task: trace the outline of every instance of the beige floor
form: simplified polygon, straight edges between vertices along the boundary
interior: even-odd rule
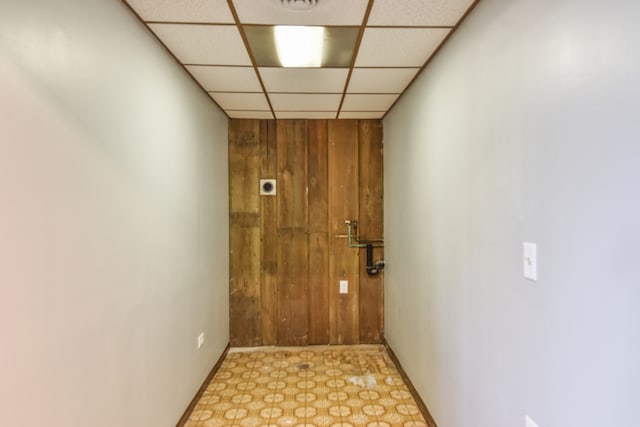
[[[385,350],[383,346],[316,346],[295,348],[262,348],[250,350],[231,350],[199,401],[186,426],[191,427],[243,426],[371,426],[423,426],[427,425],[407,388]]]

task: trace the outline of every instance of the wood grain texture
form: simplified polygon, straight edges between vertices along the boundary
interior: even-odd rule
[[[230,212],[250,212],[259,214],[259,189],[258,184],[260,165],[259,139],[260,135],[260,120],[229,120],[229,167],[232,172],[229,177],[230,195]]]
[[[296,229],[307,231],[307,120],[279,120],[277,124],[277,154],[278,194],[278,229]]]
[[[260,305],[261,309],[262,345],[275,345],[277,341],[277,251],[278,246],[277,223],[277,198],[273,196],[263,196],[260,198],[261,218],[261,298]],[[277,177],[277,168],[276,125],[274,120],[262,120],[260,124],[260,177],[264,179]]]
[[[277,280],[278,284],[277,301],[277,345],[304,345],[308,343],[309,319],[308,254],[307,227],[308,208],[307,189],[307,122],[303,120],[283,120],[277,122],[277,148],[278,202],[277,206],[278,256]]]
[[[335,237],[346,233],[345,219],[359,219],[361,237],[382,237],[382,125],[380,120],[233,120],[229,122],[230,260],[230,341],[235,346],[379,343],[383,335],[382,275],[370,278],[365,271],[365,250],[349,248],[346,239]],[[259,196],[259,178],[277,178],[277,196]],[[349,280],[349,295],[339,295],[339,280]],[[375,259],[383,258],[382,249],[376,249]]]
[[[307,345],[309,336],[309,309],[307,252],[308,245],[306,232],[295,230],[280,230],[279,234],[278,253],[278,280],[277,311],[278,315],[277,334],[277,345]]]
[[[309,276],[308,280],[309,288],[309,344],[329,344],[329,259],[328,204],[328,157],[327,130],[328,122],[324,120],[314,120],[308,122],[308,201],[309,205],[308,218],[308,254]]]
[[[258,120],[231,120],[229,126],[229,168],[235,172],[230,175],[229,183],[230,189],[230,326],[230,341],[232,345],[262,345],[262,328],[260,322],[261,260],[261,237],[259,195],[258,185],[260,162],[259,139],[260,125]]]
[[[358,124],[359,163],[359,226],[361,239],[378,239],[383,237],[383,161],[382,124],[377,120],[360,120]],[[363,249],[360,258],[360,291],[359,321],[360,343],[382,343],[383,335],[383,271],[374,277],[366,273],[366,254]],[[383,248],[374,248],[374,262],[385,257]]]
[[[357,120],[331,120],[328,127],[329,217],[330,247],[330,344],[357,344],[359,340],[359,249],[348,248],[347,241],[336,236],[345,233],[345,220],[357,219],[358,211],[358,155]],[[339,294],[339,280],[349,280],[349,294]]]

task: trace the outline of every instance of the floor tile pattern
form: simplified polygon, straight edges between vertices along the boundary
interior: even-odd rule
[[[338,427],[354,427],[427,426],[413,398],[383,346],[320,346],[285,348],[232,349],[228,354],[191,414],[185,427],[262,427],[288,426],[303,427],[325,426]]]

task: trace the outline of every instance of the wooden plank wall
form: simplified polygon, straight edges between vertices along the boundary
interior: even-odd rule
[[[349,248],[346,239],[337,236],[346,234],[345,219],[358,219],[361,238],[381,238],[383,234],[382,123],[378,120],[247,120],[231,119],[229,126],[230,221],[230,337],[232,346],[381,343],[383,338],[383,274],[369,277],[365,270],[366,250]],[[259,178],[277,178],[277,196],[259,196]],[[349,280],[349,293],[345,295],[339,293],[339,280]],[[383,258],[382,249],[376,249],[375,259]]]

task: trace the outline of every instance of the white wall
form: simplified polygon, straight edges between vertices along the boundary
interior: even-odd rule
[[[638,426],[640,417],[640,280],[637,268],[640,251],[640,48],[639,3],[633,1],[557,0],[482,0],[453,38],[384,121],[385,135],[386,336],[441,427],[522,427],[527,413],[542,427]],[[522,241],[538,243],[539,279],[536,283],[522,279]]]
[[[0,426],[174,426],[228,342],[228,262],[227,119],[186,75],[121,2],[98,0],[0,0]],[[196,336],[204,330],[207,339],[201,351],[196,350]]]

